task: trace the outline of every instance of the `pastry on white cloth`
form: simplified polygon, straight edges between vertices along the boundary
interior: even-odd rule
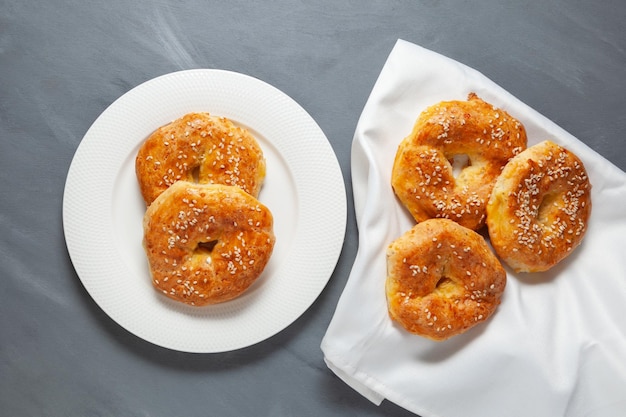
[[[478,72],[453,60],[400,39],[391,52],[364,108],[355,132],[352,151],[352,177],[356,217],[359,230],[359,248],[353,268],[321,346],[328,367],[349,385],[376,404],[387,399],[423,417],[509,416],[513,415],[587,417],[624,416],[626,407],[626,259],[623,252],[626,245],[626,174],[571,135]],[[398,143],[411,131],[416,115],[432,103],[466,97],[472,91],[491,103],[515,115],[526,127],[529,146],[548,138],[576,153],[584,163],[591,181],[594,206],[584,241],[572,255],[550,270],[529,281],[528,274],[517,274],[508,269],[507,285],[497,314],[486,324],[443,342],[435,342],[405,332],[388,317],[385,296],[385,250],[388,244],[414,225],[414,221],[394,196],[390,183],[391,168]]]

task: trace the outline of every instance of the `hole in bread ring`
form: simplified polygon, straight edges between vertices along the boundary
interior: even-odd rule
[[[196,166],[194,166],[191,170],[191,178],[192,182],[197,183],[201,182],[200,181],[200,166],[198,165]]]
[[[411,132],[400,144],[396,153],[392,170],[392,186],[399,200],[408,210],[415,220],[419,222],[432,218],[447,218],[476,231],[483,226],[486,218],[486,205],[497,177],[508,160],[526,147],[526,133],[522,124],[506,112],[480,99],[474,94],[470,94],[467,101],[446,101],[429,107],[420,114]]]
[[[199,257],[204,259],[206,263],[212,263],[212,259],[211,255],[215,247],[218,243],[217,239],[205,242],[198,242],[198,243],[194,252],[194,257]]]
[[[453,281],[450,278],[446,277],[442,277],[437,281],[436,286],[436,288],[439,289],[447,287],[449,285],[453,285]]]
[[[580,244],[586,231],[587,223],[591,210],[591,187],[583,162],[570,151],[550,141],[544,141],[529,148],[515,157],[505,166],[494,187],[487,209],[487,224],[492,245],[498,255],[517,272],[538,272],[548,270],[565,258]]]
[[[563,198],[563,193],[559,192],[550,192],[552,193],[547,193],[542,197],[541,201],[537,210],[537,214],[536,218],[538,222],[544,226],[547,226],[550,221],[558,211],[559,207],[559,203]]]
[[[223,302],[239,296],[257,280],[268,262],[274,248],[273,217],[268,208],[238,187],[213,184],[201,184],[179,181],[162,193],[148,208],[144,217],[144,243],[154,287],[167,297],[188,304],[198,306]]]
[[[410,332],[435,340],[444,340],[455,335],[462,333],[491,316],[499,304],[506,282],[506,272],[481,235],[450,220],[444,219],[431,219],[420,223],[390,244],[387,251],[387,268],[386,293],[390,317]]]
[[[218,241],[217,239],[214,240],[206,242],[199,242],[197,246],[196,252],[203,253],[211,253],[216,245],[217,245]]]
[[[452,173],[455,179],[458,179],[461,174],[467,167],[471,166],[471,160],[467,154],[457,154],[447,158],[452,168]]]

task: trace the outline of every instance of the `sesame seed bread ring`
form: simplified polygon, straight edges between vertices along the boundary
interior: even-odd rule
[[[272,253],[275,240],[272,214],[266,207],[249,194],[237,187],[214,184],[201,184],[179,181],[162,193],[148,208],[144,217],[144,246],[148,259],[154,287],[168,297],[187,304],[198,306],[223,302],[239,296],[254,283],[264,269]]]
[[[389,245],[387,252],[387,268],[386,293],[390,317],[410,332],[433,340],[440,341],[462,333],[491,316],[498,306],[506,284],[506,272],[481,235],[448,219],[431,219],[419,223]]]
[[[498,256],[517,272],[536,272],[548,270],[570,254],[581,242],[586,231],[587,223],[591,210],[591,187],[584,165],[576,155],[564,148],[550,141],[544,141],[529,148],[512,159],[506,166],[497,180],[487,207],[487,224],[492,245]]]
[[[257,197],[266,173],[265,159],[256,139],[245,129],[235,126],[228,118],[213,116],[207,113],[190,113],[154,131],[141,146],[136,157],[135,167],[140,189],[146,205],[150,205],[156,197],[175,182],[181,180],[238,186],[253,196]]]
[[[417,222],[432,218],[448,218],[476,231],[484,225],[486,214],[486,205],[496,179],[509,159],[526,148],[526,133],[522,124],[506,112],[487,103],[472,93],[466,101],[448,101],[433,105],[420,114],[410,135],[405,138],[398,147],[392,170],[392,186],[401,203],[406,207]],[[468,163],[455,178],[453,167],[454,161],[467,158]]]

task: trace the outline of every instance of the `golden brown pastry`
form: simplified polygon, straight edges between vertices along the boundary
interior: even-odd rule
[[[139,150],[135,162],[136,173],[144,201],[149,206],[156,197],[175,182],[181,180],[203,183],[213,183],[237,186],[257,198],[266,172],[265,159],[256,139],[246,130],[236,126],[228,119],[211,115],[207,113],[190,113],[158,129],[148,137]]]
[[[268,208],[238,187],[213,184],[200,184],[181,181],[175,183],[160,195],[148,208],[144,217],[144,246],[148,259],[154,287],[168,297],[187,304],[198,306],[223,302],[239,296],[254,283],[264,269],[271,256],[275,240],[273,229],[273,217]]]
[[[466,101],[447,101],[428,107],[418,118],[411,134],[402,141],[397,151],[392,170],[392,186],[401,203],[406,207],[417,222],[432,218],[449,218],[470,229],[477,230],[484,225],[486,214],[486,205],[496,179],[509,159],[526,148],[526,134],[523,125],[507,113],[482,100],[472,92]],[[454,160],[467,157],[468,163],[455,178],[453,167]]]
[[[390,317],[410,332],[438,341],[444,340],[464,332],[492,315],[499,304],[506,282],[506,272],[481,235],[448,219],[431,219],[420,223],[390,244],[387,251],[387,268],[386,293]]]
[[[587,229],[587,223],[591,210],[591,187],[584,165],[576,155],[564,148],[550,141],[544,141],[527,149],[512,159],[506,166],[497,180],[487,207],[487,222],[491,243],[497,254],[517,272],[536,272],[548,270],[570,254],[580,244]]]

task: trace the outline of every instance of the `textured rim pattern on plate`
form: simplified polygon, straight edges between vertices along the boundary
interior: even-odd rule
[[[186,352],[222,352],[250,346],[276,334],[296,320],[318,297],[333,272],[342,247],[346,224],[346,193],[337,159],[325,135],[313,119],[292,99],[271,85],[250,76],[227,71],[206,69],[175,72],[148,81],[134,88],[110,105],[96,120],[85,135],[75,154],[67,176],[63,205],[64,232],[69,253],[79,277],[92,298],[112,319],[132,333],[157,345]],[[205,308],[195,308],[162,299],[151,287],[144,258],[130,257],[126,253],[138,251],[136,239],[120,239],[115,234],[120,215],[114,214],[114,206],[124,207],[125,201],[115,201],[119,189],[133,189],[130,177],[119,174],[129,171],[139,144],[158,127],[191,111],[206,111],[227,117],[251,129],[278,153],[295,187],[289,192],[271,194],[269,202],[263,200],[263,191],[259,198],[271,207],[282,205],[280,199],[295,199],[294,225],[281,225],[291,231],[288,248],[282,252],[261,288],[231,302]],[[269,167],[266,182],[273,182]],[[275,217],[275,226],[280,226],[281,218]]]

